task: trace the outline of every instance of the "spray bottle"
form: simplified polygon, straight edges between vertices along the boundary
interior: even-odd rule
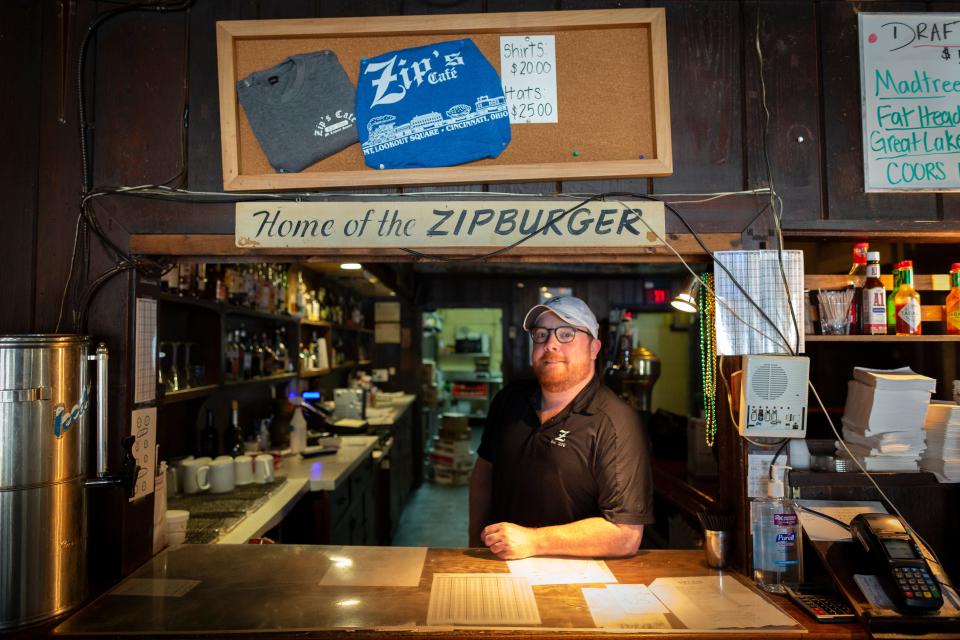
[[[784,584],[796,584],[802,582],[802,546],[800,522],[793,502],[785,497],[785,475],[790,466],[780,464],[771,466],[771,479],[768,485],[768,497],[755,499],[751,504],[751,529],[753,544],[753,569],[754,579],[761,588],[771,593],[784,593]]]

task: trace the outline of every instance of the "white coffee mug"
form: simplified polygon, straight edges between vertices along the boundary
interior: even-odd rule
[[[253,458],[246,455],[240,455],[234,459],[235,475],[236,486],[240,486],[249,484],[253,482]]]
[[[274,481],[274,469],[273,456],[269,454],[260,454],[254,460],[254,478],[256,483],[263,484]]]
[[[188,460],[181,463],[181,475],[183,491],[188,494],[195,494],[210,489],[210,484],[208,480],[210,469],[209,464],[201,460]]]
[[[210,487],[211,493],[226,493],[234,490],[235,486],[235,474],[233,458],[227,457],[224,459],[218,458],[210,464]]]

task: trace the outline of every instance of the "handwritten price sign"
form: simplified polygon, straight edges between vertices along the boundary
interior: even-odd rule
[[[865,190],[869,192],[902,190],[919,191],[955,191],[960,189],[960,14],[926,13],[921,14],[859,13]]]
[[[511,124],[544,123],[558,123],[556,72],[555,37],[550,34],[540,36],[500,36],[501,79],[508,106]]]

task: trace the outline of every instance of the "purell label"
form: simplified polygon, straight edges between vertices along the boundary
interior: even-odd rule
[[[792,533],[781,533],[777,534],[776,540],[777,546],[790,546],[795,543],[796,538],[796,534],[791,532]]]
[[[898,310],[897,315],[911,330],[915,330],[919,326],[921,318],[921,311],[919,303],[916,299],[911,299]]]
[[[797,518],[796,514],[790,513],[785,513],[781,514],[774,514],[774,526],[795,526],[797,523]]]

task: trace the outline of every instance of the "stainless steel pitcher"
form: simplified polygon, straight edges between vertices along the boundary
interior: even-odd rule
[[[88,359],[97,361],[97,476],[106,478],[106,401],[107,349],[101,344],[94,355],[89,355],[90,339],[84,335],[0,335],[0,631],[50,619],[73,608],[84,599],[86,588],[86,526],[84,488],[87,470],[85,453],[91,390]]]

